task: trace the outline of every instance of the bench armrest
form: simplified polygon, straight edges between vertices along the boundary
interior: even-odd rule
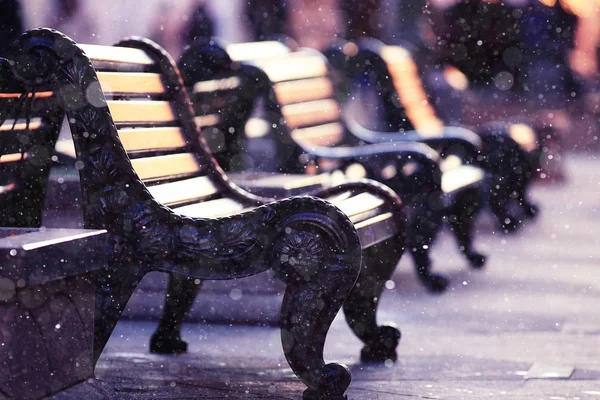
[[[233,183],[250,192],[257,195],[274,199],[277,199],[301,195],[326,187],[332,184],[332,176],[328,173],[324,173],[316,175],[297,174],[263,173],[247,172],[245,173],[228,173],[228,177]]]
[[[444,149],[450,146],[456,145],[460,145],[464,147],[473,155],[477,154],[482,149],[483,143],[480,137],[474,132],[468,129],[461,127],[443,127],[437,135],[429,137],[425,137],[416,131],[408,131],[401,133],[378,132],[366,128],[355,121],[349,120],[345,122],[350,133],[359,139],[369,143],[385,143],[402,142],[400,143],[413,142],[423,143],[435,147],[441,147]]]
[[[432,162],[437,163],[440,158],[438,153],[430,147],[422,143],[408,142],[394,142],[392,143],[374,143],[351,147],[345,147],[303,146],[303,149],[310,155],[317,158],[324,158],[343,161],[345,163],[360,163],[367,162],[371,158],[381,158],[388,157],[398,161],[405,160],[409,160],[428,163]]]

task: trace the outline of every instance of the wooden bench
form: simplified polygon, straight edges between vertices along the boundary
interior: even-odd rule
[[[276,172],[291,173],[301,172],[314,175],[320,172],[344,171],[347,177],[376,179],[394,189],[410,207],[410,213],[407,246],[415,260],[419,278],[430,291],[443,291],[447,285],[447,278],[430,272],[429,248],[444,219],[448,219],[463,252],[474,267],[481,267],[486,259],[472,247],[472,222],[480,204],[480,185],[484,175],[480,169],[466,165],[441,172],[438,154],[423,143],[368,144],[351,134],[342,118],[326,61],[320,53],[308,50],[292,52],[274,51],[270,57],[263,52],[256,58],[241,57],[237,60],[227,60],[227,46],[217,58],[220,65],[214,65],[220,72],[244,76],[239,79],[259,82],[259,90],[266,109],[263,115],[266,134],[277,143],[274,165]],[[202,99],[193,94],[193,88],[201,84],[206,75],[198,72],[201,61],[218,52],[218,44],[194,46],[183,55],[180,67],[192,94],[197,114],[203,108]],[[268,183],[263,178],[248,185],[249,178],[238,180],[251,190],[270,188],[272,180],[286,181],[287,178],[272,177]],[[252,54],[238,49],[246,45],[253,49],[255,44],[237,44],[232,56]],[[256,137],[251,125],[254,121],[250,120],[246,126],[246,141]],[[476,151],[480,140],[475,136],[474,141],[464,140],[472,151]],[[253,158],[263,158],[266,154],[258,153]],[[280,45],[272,48],[280,49]]]
[[[423,136],[435,135],[445,130],[464,130],[459,127],[446,127],[437,109],[444,106],[433,100],[424,86],[422,72],[408,48],[396,45],[387,45],[375,39],[363,39],[358,44],[360,49],[348,64],[352,66],[360,65],[365,68],[355,68],[354,75],[363,75],[373,86],[377,93],[381,93],[384,118],[388,130],[404,132],[415,131]],[[548,131],[538,133],[526,124],[495,122],[480,126],[477,133],[483,141],[482,153],[475,163],[488,171],[489,204],[497,220],[505,231],[512,231],[518,228],[524,219],[531,218],[537,214],[537,208],[528,198],[528,188],[540,165],[539,161]],[[386,134],[375,132],[356,126],[355,132],[366,141],[375,142],[387,142],[400,139],[398,133]],[[446,78],[453,80],[460,80],[460,76],[455,74]]]
[[[40,85],[52,89],[57,104],[68,119],[76,150],[83,202],[85,227],[107,230],[108,269],[92,280],[97,293],[92,366],[96,362],[124,307],[140,279],[149,271],[164,271],[197,279],[233,279],[257,274],[271,268],[287,287],[282,307],[281,328],[284,353],[293,371],[308,387],[304,395],[308,399],[341,399],[350,382],[350,373],[344,365],[323,363],[323,348],[328,328],[343,303],[349,325],[365,345],[360,356],[366,360],[395,359],[400,332],[391,326],[378,326],[375,316],[379,295],[401,256],[404,246],[404,212],[399,198],[385,186],[366,181],[344,184],[319,193],[330,202],[308,196],[272,202],[246,193],[230,183],[199,136],[190,104],[177,69],[168,55],[154,43],[141,39],[126,40],[114,47],[79,45],[60,33],[49,29],[39,29],[23,34],[6,80],[19,82],[28,94]],[[169,351],[181,345],[179,325],[198,285],[192,280],[182,280],[184,288],[168,297],[165,311],[168,330],[162,322],[158,343]],[[364,262],[364,273],[358,274]]]

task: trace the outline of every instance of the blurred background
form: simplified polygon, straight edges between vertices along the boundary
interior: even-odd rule
[[[149,37],[161,44],[177,59],[186,45],[199,37],[215,36],[231,43],[289,37],[299,45],[323,50],[340,39],[357,40],[363,37],[374,37],[388,44],[409,43],[423,70],[433,81],[446,66],[455,66],[467,79],[471,92],[479,93],[493,103],[500,96],[505,100],[499,113],[502,118],[535,111],[534,119],[548,120],[564,137],[567,147],[577,149],[595,148],[598,142],[596,114],[598,101],[598,47],[600,32],[599,0],[244,0],[217,1],[213,0],[105,0],[101,2],[93,0],[1,0],[0,27],[6,33],[0,41],[0,52],[20,31],[43,26],[56,28],[81,43],[112,44],[125,36],[134,35]],[[477,96],[473,106],[464,110],[461,122],[473,125],[481,114],[493,108],[490,103],[483,111],[479,106],[481,97]],[[522,106],[523,98],[529,103],[526,111]]]

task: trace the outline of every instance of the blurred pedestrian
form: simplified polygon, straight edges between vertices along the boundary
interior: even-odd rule
[[[20,6],[18,0],[0,0],[0,25],[0,57],[5,55],[11,44],[15,40],[16,40],[23,31],[23,26]]]

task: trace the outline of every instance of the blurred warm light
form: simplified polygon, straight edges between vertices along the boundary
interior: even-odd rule
[[[366,177],[367,173],[365,169],[362,165],[358,164],[355,163],[347,167],[346,171],[345,172],[346,177],[350,179],[361,179]]]
[[[447,66],[444,70],[444,78],[449,85],[456,90],[463,91],[467,89],[469,85],[468,78],[459,70],[453,66]]]
[[[518,143],[523,148],[527,151],[532,151],[536,149],[536,136],[532,128],[527,125],[523,124],[512,124],[509,129],[509,133],[510,137]]]

